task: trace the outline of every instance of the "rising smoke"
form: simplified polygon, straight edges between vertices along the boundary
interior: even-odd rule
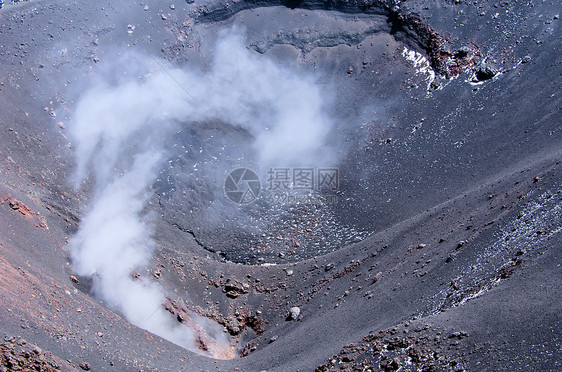
[[[289,166],[306,162],[319,158],[326,162],[330,155],[322,145],[332,125],[325,112],[323,93],[311,77],[295,73],[249,51],[240,43],[241,35],[233,29],[220,35],[214,50],[212,62],[206,69],[199,68],[183,69],[165,67],[165,62],[132,53],[99,68],[78,101],[69,127],[77,160],[76,186],[88,179],[95,184],[91,205],[71,243],[73,267],[77,274],[92,277],[94,293],[136,325],[191,350],[197,351],[193,333],[168,314],[162,305],[166,296],[162,287],[146,279],[136,280],[131,277],[131,272],[149,265],[155,244],[152,238],[150,216],[143,212],[150,195],[150,188],[168,155],[163,146],[164,140],[176,130],[191,123],[217,119],[248,131],[254,138],[253,147],[260,164],[281,164]]]

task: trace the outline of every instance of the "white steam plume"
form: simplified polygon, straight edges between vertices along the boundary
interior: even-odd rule
[[[92,204],[71,242],[73,266],[77,274],[92,277],[95,294],[120,311],[134,324],[191,350],[196,350],[192,332],[186,327],[178,323],[162,308],[166,295],[159,285],[146,280],[135,280],[129,275],[132,271],[149,265],[154,246],[150,224],[143,210],[150,195],[149,190],[166,155],[163,146],[164,140],[176,127],[198,121],[217,118],[232,125],[243,127],[255,137],[254,145],[260,164],[292,166],[296,164],[314,165],[312,160],[318,158],[327,163],[329,153],[322,145],[332,125],[324,110],[324,96],[312,78],[294,73],[248,51],[240,42],[242,36],[230,29],[219,37],[209,71],[163,70],[162,63],[144,56],[130,54],[121,61],[113,61],[110,72],[99,69],[97,78],[79,100],[69,127],[77,160],[77,185],[90,174],[95,183]]]

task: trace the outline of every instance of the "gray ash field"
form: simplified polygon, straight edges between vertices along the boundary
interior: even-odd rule
[[[557,1],[287,1],[92,2],[39,0],[3,4],[0,20],[0,371],[36,370],[151,371],[401,371],[562,370],[562,271],[561,242],[562,220],[562,69],[560,5]]]

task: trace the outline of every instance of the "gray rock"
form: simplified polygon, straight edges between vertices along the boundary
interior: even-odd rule
[[[299,317],[301,312],[300,308],[295,306],[295,307],[290,308],[289,312],[289,316],[290,320],[297,320]]]
[[[484,64],[476,71],[475,76],[476,81],[483,81],[491,79],[497,75],[499,71],[495,68],[487,64]]]

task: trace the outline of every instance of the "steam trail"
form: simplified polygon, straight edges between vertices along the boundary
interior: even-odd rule
[[[172,69],[164,72],[160,63],[146,56],[131,54],[114,64],[100,69],[90,87],[80,98],[69,127],[77,160],[76,186],[89,176],[94,182],[94,194],[91,205],[71,243],[71,252],[74,270],[80,275],[93,277],[93,291],[110,306],[122,312],[129,321],[186,348],[196,351],[193,332],[177,322],[162,308],[166,294],[158,284],[145,280],[133,280],[130,271],[149,266],[154,246],[150,222],[143,212],[150,194],[149,189],[166,157],[163,140],[181,125],[217,118],[227,123],[247,129],[256,139],[254,146],[261,163],[291,166],[306,159],[309,166],[314,154],[325,162],[329,154],[321,146],[332,124],[325,113],[323,95],[311,77],[296,74],[250,52],[240,44],[241,35],[231,29],[218,39],[210,71]]]

